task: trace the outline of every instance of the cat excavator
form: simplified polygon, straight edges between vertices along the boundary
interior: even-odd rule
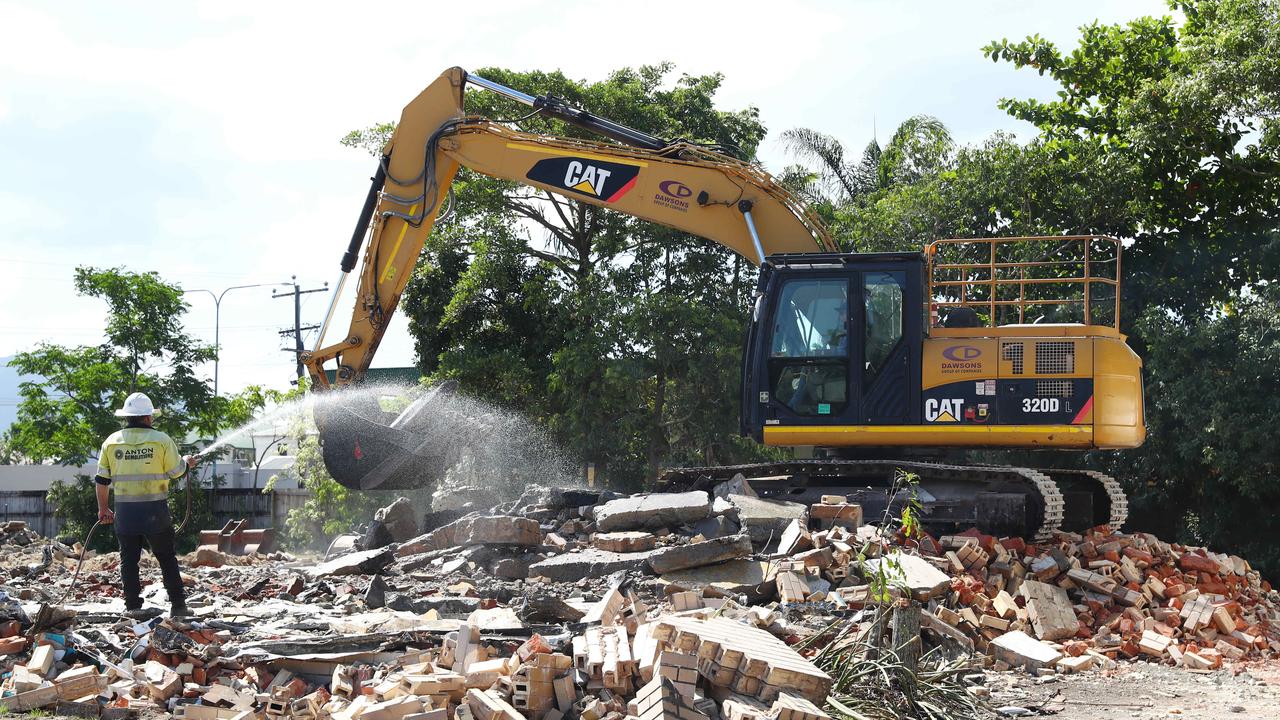
[[[703,144],[659,138],[598,116],[551,95],[533,96],[452,67],[408,104],[382,153],[341,266],[341,275],[315,348],[302,356],[314,392],[334,394],[335,401],[316,404],[325,466],[339,483],[361,490],[421,487],[432,483],[456,460],[433,439],[452,422],[433,401],[449,387],[433,388],[397,414],[342,388],[363,380],[430,232],[451,203],[450,185],[461,168],[664,225],[721,244],[760,267],[742,363],[741,433],[765,445],[797,448],[795,460],[750,465],[669,469],[657,482],[664,489],[706,488],[741,475],[760,495],[809,502],[834,491],[849,495],[869,513],[893,509],[910,499],[923,507],[922,525],[937,534],[977,527],[985,532],[1045,541],[1058,531],[1109,525],[1118,530],[1127,517],[1127,501],[1116,480],[1097,472],[970,464],[955,459],[966,451],[1010,449],[1092,450],[1137,448],[1145,438],[1141,362],[1119,330],[1121,242],[1102,236],[944,239],[915,252],[843,252],[807,205],[758,167]],[[593,141],[525,132],[506,122],[465,113],[467,87],[500,95],[603,138]],[[358,264],[355,305],[348,331],[341,341],[323,345],[343,283]],[[904,472],[915,479],[908,489],[901,482]]]

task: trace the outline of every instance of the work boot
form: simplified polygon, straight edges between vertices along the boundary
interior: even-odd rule
[[[127,618],[135,620],[147,620],[159,614],[155,608],[132,608],[127,610],[122,614]]]
[[[174,604],[171,609],[170,617],[175,618],[186,618],[193,617],[194,613],[189,610],[185,604]]]

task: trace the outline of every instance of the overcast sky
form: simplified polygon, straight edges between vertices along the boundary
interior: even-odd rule
[[[983,58],[979,48],[990,40],[1038,33],[1064,46],[1074,46],[1079,25],[1168,13],[1165,3],[1142,0],[947,2],[922,1],[597,3],[576,1],[435,3],[215,2],[0,2],[0,333],[0,357],[46,342],[87,345],[101,340],[102,304],[73,294],[72,271],[79,264],[155,271],[185,288],[219,290],[232,285],[288,281],[293,274],[306,289],[332,281],[372,174],[372,159],[337,142],[349,129],[398,118],[401,106],[448,66],[560,70],[572,77],[598,81],[614,68],[670,60],[680,72],[725,74],[718,102],[726,110],[755,105],[771,133],[760,154],[774,171],[787,163],[775,133],[798,125],[820,129],[860,149],[878,128],[881,140],[904,118],[921,112],[938,116],[962,143],[977,142],[1001,128],[1029,138],[1032,129],[996,109],[1001,96],[1052,96],[1051,82]],[[225,393],[254,382],[283,389],[293,377],[293,357],[283,351],[276,330],[293,324],[292,302],[270,299],[269,287],[230,291],[222,305],[220,387]],[[413,364],[412,344],[399,314],[374,363],[384,367]],[[207,293],[191,294],[187,329],[212,343],[215,308]],[[304,295],[303,322],[319,322],[329,295]],[[350,308],[340,306],[338,325],[345,326]]]

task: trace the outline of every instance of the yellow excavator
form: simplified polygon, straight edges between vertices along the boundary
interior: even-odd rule
[[[450,202],[450,185],[460,167],[664,225],[722,244],[760,267],[742,369],[741,433],[767,445],[799,448],[800,460],[739,466],[672,469],[658,481],[665,488],[705,487],[741,475],[762,495],[810,502],[831,491],[853,495],[870,513],[906,501],[895,476],[911,472],[927,529],[942,533],[975,526],[986,532],[1044,540],[1057,531],[1125,523],[1128,502],[1116,481],[1098,472],[949,463],[946,453],[977,449],[1120,449],[1137,447],[1145,440],[1141,362],[1119,330],[1121,242],[1101,236],[937,240],[919,252],[843,253],[807,205],[758,167],[701,145],[662,139],[607,120],[552,96],[532,96],[452,67],[407,105],[382,154],[340,269],[339,292],[361,253],[353,315],[345,339],[322,346],[335,309],[331,303],[316,348],[302,356],[315,392],[326,392],[362,381],[437,217]],[[448,464],[428,437],[435,389],[395,416],[366,401],[324,402],[317,418],[326,465],[337,481],[357,489],[395,489],[428,485]],[[467,86],[499,94],[607,140],[595,142],[522,132],[503,122],[465,113]]]

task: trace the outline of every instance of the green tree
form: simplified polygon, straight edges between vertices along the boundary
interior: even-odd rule
[[[357,492],[343,486],[330,477],[325,467],[317,437],[305,435],[297,435],[297,452],[292,470],[302,481],[302,485],[312,493],[302,507],[292,509],[286,519],[283,546],[293,549],[322,550],[338,535],[356,530],[361,524],[368,523],[379,506],[390,502],[394,497],[387,498],[385,493]],[[263,491],[270,492],[274,484],[274,477]]]
[[[1146,366],[1148,439],[1142,449],[1108,458],[1115,473],[1143,491],[1137,496],[1134,510],[1143,517],[1141,527],[1184,542],[1227,548],[1243,556],[1272,579],[1280,575],[1280,521],[1273,509],[1280,503],[1280,448],[1275,441],[1274,422],[1280,376],[1280,287],[1272,285],[1238,296],[1224,311],[1205,318],[1183,319],[1161,310],[1151,311],[1139,322],[1152,361]]]
[[[1129,221],[1120,234],[1133,240],[1126,259],[1132,299],[1140,309],[1155,304],[1194,314],[1232,298],[1243,286],[1280,279],[1280,245],[1276,209],[1280,204],[1280,4],[1273,0],[1174,0],[1169,6],[1186,16],[1180,25],[1171,18],[1140,18],[1123,25],[1092,24],[1082,28],[1079,47],[1067,54],[1036,34],[1020,42],[997,41],[983,49],[994,62],[1004,60],[1050,77],[1061,87],[1053,101],[1006,99],[1000,103],[1011,115],[1037,125],[1048,148],[1064,159],[1096,154],[1131,167],[1139,178],[1128,201]]]
[[[781,138],[786,149],[800,160],[816,163],[818,167],[813,171],[827,201],[842,204],[852,203],[874,192],[885,190],[895,185],[914,183],[938,173],[951,165],[955,144],[946,126],[936,118],[925,114],[908,117],[897,129],[883,150],[876,139],[869,142],[858,161],[848,160],[848,152],[836,137],[808,128],[794,128],[782,132]]]
[[[104,300],[108,311],[102,344],[71,347],[42,343],[33,351],[18,353],[9,363],[21,373],[40,377],[20,384],[17,418],[7,434],[12,449],[32,461],[54,460],[69,465],[82,464],[95,454],[104,438],[121,426],[113,412],[131,392],[146,392],[163,411],[155,418],[155,427],[180,440],[192,429],[213,437],[219,428],[248,420],[261,390],[252,389],[243,397],[215,398],[207,381],[197,375],[197,366],[214,359],[214,349],[199,343],[184,331],[181,322],[187,308],[180,287],[164,282],[155,272],[135,273],[118,268],[102,270],[82,266],[74,272],[77,294]]]

